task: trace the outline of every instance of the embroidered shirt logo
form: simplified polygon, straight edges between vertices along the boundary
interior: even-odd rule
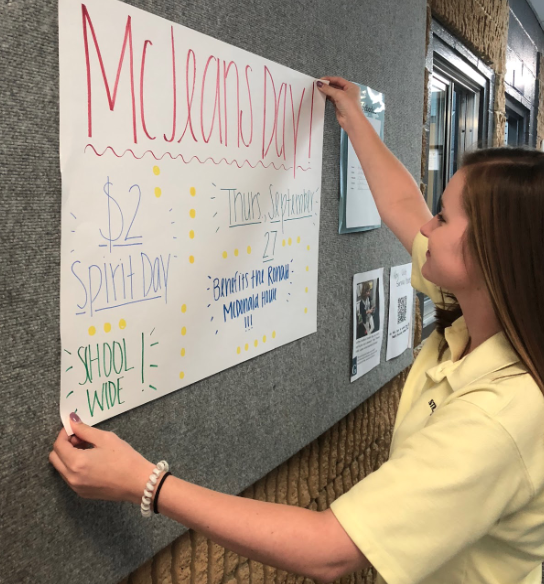
[[[432,398],[428,403],[431,409],[431,414],[429,415],[432,415],[436,409],[436,404]]]

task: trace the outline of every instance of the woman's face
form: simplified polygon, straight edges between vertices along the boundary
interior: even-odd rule
[[[445,190],[442,197],[442,210],[420,229],[421,233],[428,238],[428,246],[427,259],[422,268],[422,274],[427,280],[444,289],[455,294],[479,284],[481,277],[474,262],[470,256],[468,250],[464,254],[464,235],[468,225],[468,219],[463,208],[462,199],[462,193],[464,185],[464,171],[460,170],[452,177]]]

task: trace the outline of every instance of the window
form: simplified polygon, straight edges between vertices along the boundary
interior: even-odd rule
[[[506,100],[505,144],[513,147],[529,145],[530,141],[529,125],[530,113],[529,109],[524,106],[518,101],[507,95]]]
[[[426,66],[429,70],[429,94],[426,131],[428,136],[428,146],[425,181],[426,187],[426,201],[433,215],[438,211],[440,198],[449,180],[460,166],[464,152],[490,143],[493,120],[490,99],[493,90],[494,72],[463,46],[460,42],[433,20]],[[434,305],[430,299],[419,293],[423,320],[423,338],[427,337],[434,328]]]
[[[427,187],[427,203],[432,212],[436,213],[440,197],[448,181],[458,169],[465,151],[487,144],[491,137],[492,114],[489,102],[489,97],[494,73],[433,20],[432,25],[428,59],[430,66],[428,117],[428,146],[426,183]]]

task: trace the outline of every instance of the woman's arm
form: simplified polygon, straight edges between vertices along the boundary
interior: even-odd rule
[[[291,506],[263,502],[219,493],[170,476],[164,482],[158,502],[159,511],[186,526],[202,533],[217,543],[241,555],[290,572],[301,574],[322,582],[328,582],[371,565],[348,536],[331,511],[318,512]],[[115,434],[102,431],[79,422],[71,415],[72,425],[75,436],[69,437],[63,428],[56,441],[49,459],[75,493],[87,498],[119,501],[124,500],[139,504],[145,485],[154,466]]]
[[[376,204],[378,211],[384,222],[393,232],[410,254],[413,240],[420,229],[432,216],[415,181],[408,171],[383,143],[361,110],[360,101],[360,90],[358,86],[339,77],[324,77],[331,85],[317,83],[319,88],[335,105],[337,118],[341,126],[347,133],[360,162]]]
[[[348,536],[331,511],[319,512],[292,506],[270,503],[218,493],[186,482],[175,477],[168,477],[161,490],[159,500],[159,511],[184,525],[202,533],[217,543],[241,555],[281,569],[308,577],[321,582],[330,582],[342,576],[371,565]]]

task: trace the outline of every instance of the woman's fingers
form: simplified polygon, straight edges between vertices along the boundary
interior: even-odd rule
[[[360,90],[358,86],[340,77],[324,77],[322,78],[330,83],[328,84],[317,82],[318,88],[326,97],[332,101],[335,107],[337,119],[344,130],[348,131],[352,124],[362,113],[360,102]]]
[[[70,484],[67,477],[69,472],[65,465],[55,451],[51,451],[49,457],[49,461],[62,477],[64,481],[68,484]]]
[[[337,93],[341,91],[341,90],[334,87],[318,81],[317,83],[318,87],[319,90],[328,97],[334,101],[334,98]]]
[[[348,86],[352,83],[341,77],[333,76],[325,76],[320,79],[323,79],[329,81],[329,83],[338,88],[343,89]]]
[[[92,448],[92,445],[84,441],[79,438],[74,434],[68,439],[70,439],[70,443],[76,448],[81,449],[85,449]]]
[[[110,433],[97,429],[82,422],[77,414],[73,413],[70,416],[70,422],[73,432],[81,441],[97,446],[102,445]]]
[[[53,451],[63,464],[65,468],[71,468],[75,462],[78,452],[78,451],[72,444],[64,428],[60,432],[53,446]]]
[[[76,470],[75,472],[66,465],[64,463],[61,457],[53,450],[49,456],[49,460],[54,467],[59,473],[66,484],[75,492],[80,496],[86,497],[86,493],[85,484]]]
[[[62,476],[66,483],[81,496],[94,499],[140,501],[143,490],[154,466],[128,444],[113,433],[96,429],[83,423],[73,412],[70,416],[70,422],[75,435],[69,436],[63,428],[60,432],[53,446],[53,451],[49,456],[49,460]]]

